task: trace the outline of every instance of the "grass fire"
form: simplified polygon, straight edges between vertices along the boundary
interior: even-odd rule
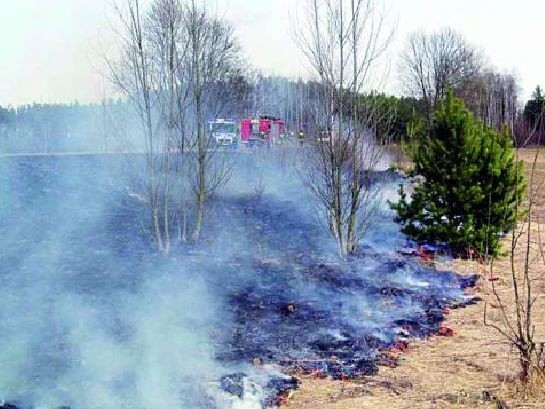
[[[525,30],[509,30],[518,45],[502,40],[506,23],[513,27],[514,8],[496,5],[495,28],[485,22],[489,11],[452,1],[326,0],[225,1],[191,0],[80,0],[49,2],[31,0],[5,5],[7,31],[0,38],[7,72],[0,95],[0,409],[183,409],[520,408],[545,408],[545,250],[543,243],[545,165],[543,154],[545,98],[539,85],[532,93],[536,52],[523,64],[522,34],[529,27],[540,27],[538,7],[522,0],[514,9],[526,10]],[[503,52],[518,53],[521,63],[515,66],[499,66]],[[491,34],[470,38],[472,23]],[[418,25],[426,13],[426,31]]]

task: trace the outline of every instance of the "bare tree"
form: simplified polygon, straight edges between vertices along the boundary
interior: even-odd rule
[[[171,213],[178,215],[182,212],[182,219],[186,217],[184,192],[181,188],[182,198],[178,213],[172,210],[170,204],[173,185],[177,180],[180,187],[184,186],[183,179],[186,175],[187,166],[184,153],[186,142],[184,130],[185,113],[188,97],[188,85],[179,80],[183,75],[185,57],[188,52],[187,43],[184,39],[184,9],[181,0],[155,0],[151,7],[148,22],[148,34],[155,50],[153,55],[156,60],[156,91],[158,95],[160,124],[165,142],[165,147],[161,153],[162,159],[162,167],[161,172],[164,176],[164,182],[162,186],[163,204],[164,235],[165,249],[167,253],[170,245],[170,237]]]
[[[543,166],[542,150],[537,144],[529,173],[527,199],[524,203],[520,197],[517,201],[517,210],[522,217],[514,224],[510,238],[508,279],[506,288],[501,288],[501,284],[496,281],[500,278],[494,275],[496,270],[496,260],[490,260],[491,300],[485,301],[484,324],[498,331],[518,352],[520,367],[520,380],[527,385],[531,381],[533,372],[545,373],[545,334],[542,328],[536,328],[537,315],[543,306],[541,291],[545,285],[545,253],[543,249],[543,223],[541,219],[545,205],[542,193],[545,186],[545,179],[538,165]],[[491,310],[488,305],[493,305],[497,310]],[[516,153],[518,159],[519,152],[517,148]]]
[[[400,59],[400,68],[402,83],[408,94],[422,99],[426,104],[427,113],[430,118],[431,113],[439,100],[444,97],[447,88],[451,87],[455,90],[463,86],[481,70],[482,58],[479,52],[465,40],[463,36],[452,29],[448,28],[429,34],[423,31],[418,31],[410,35],[407,40]]]
[[[373,213],[376,209],[372,175],[384,152],[384,136],[378,132],[378,111],[370,98],[364,98],[370,89],[372,69],[391,41],[394,31],[387,28],[386,15],[378,8],[378,4],[372,0],[308,0],[306,4],[305,19],[297,25],[302,28],[296,32],[296,40],[309,62],[320,86],[319,111],[316,116],[318,136],[305,148],[299,170],[311,193],[317,198],[320,205],[320,212],[338,243],[340,254],[344,255],[355,252],[359,239],[369,225]]]
[[[150,206],[152,238],[160,252],[167,254],[171,246],[171,229],[177,221],[180,241],[185,241],[187,226],[187,187],[192,186],[196,200],[196,212],[192,237],[194,241],[198,240],[204,219],[206,199],[230,177],[229,157],[217,150],[207,132],[207,123],[228,112],[230,98],[235,102],[241,93],[240,88],[246,86],[243,61],[231,27],[225,22],[211,15],[205,5],[193,0],[189,3],[178,0],[154,0],[145,13],[139,0],[120,0],[113,5],[121,27],[117,32],[122,54],[118,61],[107,60],[112,81],[134,105],[142,129],[146,162],[145,189],[144,201]],[[172,199],[176,191],[180,196],[179,204]]]
[[[124,0],[112,4],[118,21],[117,38],[119,42],[120,57],[117,61],[107,60],[110,78],[114,84],[131,102],[135,110],[143,137],[143,144],[145,156],[145,176],[143,180],[145,195],[140,195],[149,208],[151,223],[151,236],[160,252],[167,253],[170,246],[168,212],[162,212],[162,209],[168,209],[168,198],[165,194],[165,189],[168,184],[168,171],[166,171],[165,154],[169,148],[169,139],[160,130],[159,99],[157,89],[157,77],[153,74],[161,70],[157,66],[157,61],[154,55],[155,50],[146,31],[146,17],[139,0]]]
[[[206,128],[207,121],[215,120],[221,115],[228,113],[230,99],[239,92],[239,86],[245,86],[242,80],[244,63],[240,55],[240,49],[234,37],[233,30],[227,23],[211,15],[205,5],[200,5],[193,0],[187,6],[185,13],[186,38],[188,45],[188,50],[182,82],[189,86],[189,108],[186,113],[194,118],[193,124],[186,121],[186,131],[191,141],[191,152],[194,159],[192,169],[193,186],[196,197],[196,216],[192,236],[194,243],[199,239],[205,214],[206,199],[219,187],[229,179],[231,172],[229,156],[216,147]]]
[[[476,74],[456,90],[456,94],[464,100],[469,108],[474,114],[478,118],[484,123],[489,126],[499,130],[505,126],[512,128],[516,119],[518,107],[517,95],[519,90],[516,79],[513,75],[500,73],[496,72],[491,69],[486,69],[481,72]]]

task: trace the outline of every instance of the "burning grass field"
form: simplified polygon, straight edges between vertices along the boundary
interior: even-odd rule
[[[401,365],[394,368],[380,367],[379,373],[373,377],[364,377],[348,382],[318,380],[311,376],[303,376],[300,389],[294,393],[286,408],[303,409],[318,408],[337,409],[370,408],[376,409],[449,408],[467,409],[472,408],[545,408],[545,380],[537,376],[529,388],[525,388],[516,380],[519,369],[516,351],[497,331],[484,325],[484,301],[463,309],[453,310],[446,315],[444,325],[454,330],[452,337],[429,336],[419,341],[412,342],[406,352],[400,353]],[[475,288],[467,291],[486,300],[488,308],[488,319],[493,323],[501,325],[498,302],[492,291],[493,281],[505,306],[512,306],[514,301],[511,280],[511,268],[509,258],[505,256],[496,262],[491,273],[490,266],[485,267],[472,260],[455,260],[451,268],[461,275],[471,275],[478,271],[482,277]],[[534,186],[538,194],[533,213],[535,234],[531,254],[531,275],[536,281],[535,290],[538,296],[534,320],[538,341],[545,342],[545,290],[542,234],[545,230],[545,190],[541,184],[545,178],[545,155],[540,152]],[[536,149],[521,149],[519,154],[528,175],[535,157]],[[514,259],[516,270],[521,273],[524,263],[525,239],[521,239]],[[503,245],[508,248],[510,244],[507,238]]]
[[[379,373],[370,379],[390,392],[409,388],[409,383],[389,387],[380,368],[397,366],[411,337],[424,338],[431,334],[451,335],[442,322],[449,309],[474,304],[473,296],[462,291],[475,280],[424,266],[411,257],[394,251],[406,244],[385,202],[381,202],[380,221],[371,229],[359,255],[348,260],[338,259],[336,246],[315,218],[312,204],[295,177],[269,156],[242,155],[235,160],[232,181],[211,201],[204,236],[197,246],[180,246],[167,259],[154,255],[142,224],[147,212],[139,199],[133,173],[124,160],[112,157],[3,158],[0,211],[0,229],[2,233],[2,257],[0,263],[0,295],[5,302],[0,310],[1,349],[0,398],[20,409],[68,406],[74,409],[100,408],[105,409],[157,407],[206,408],[263,408],[285,402],[285,396],[300,383],[292,375],[304,377],[301,389],[290,403],[293,407],[305,407],[302,401],[309,397],[308,407],[317,407],[322,391],[342,386],[339,404],[349,403],[342,395],[360,396],[362,390],[354,380]],[[384,196],[395,192],[398,180],[388,172],[376,175]]]

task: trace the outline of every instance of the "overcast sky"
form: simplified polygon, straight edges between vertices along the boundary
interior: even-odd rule
[[[111,33],[108,16],[110,0],[0,0],[0,105],[16,105],[37,102],[97,102],[102,96],[104,82],[101,75],[100,43],[107,50]],[[528,97],[537,84],[545,85],[545,54],[542,49],[545,36],[545,0],[387,0],[392,17],[398,22],[395,40],[390,49],[390,73],[387,85],[388,92],[398,92],[395,56],[401,48],[408,33],[420,28],[429,30],[449,26],[463,33],[468,40],[484,50],[491,64],[498,69],[517,74],[522,88],[522,98]],[[218,11],[234,24],[240,41],[249,61],[263,72],[292,76],[305,75],[300,54],[291,37],[291,23],[297,3],[306,0],[213,0]]]

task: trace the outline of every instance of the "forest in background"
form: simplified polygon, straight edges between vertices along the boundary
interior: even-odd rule
[[[138,149],[138,138],[126,140],[126,129],[134,113],[129,103],[121,98],[115,99],[111,98],[95,104],[81,104],[76,101],[68,104],[52,104],[36,103],[14,107],[0,105],[0,154],[21,153],[91,152],[123,152]],[[544,141],[543,132],[531,132],[535,128],[541,129],[538,116],[545,106],[545,94],[538,85],[529,100],[523,101],[518,98],[518,87],[515,77],[489,72],[476,78],[472,82],[456,90],[456,95],[462,98],[477,118],[497,129],[506,124],[512,124],[516,140],[520,146],[532,146],[539,140]],[[264,115],[278,116],[285,120],[287,131],[296,133],[301,130],[311,138],[315,132],[313,105],[317,97],[319,84],[315,82],[268,76],[245,82],[244,91],[230,101],[234,108],[232,118],[237,121],[245,117]],[[395,142],[411,140],[421,129],[426,117],[426,101],[423,97],[389,95],[378,93],[364,98],[373,98],[380,103],[376,104],[386,113],[391,140]]]

